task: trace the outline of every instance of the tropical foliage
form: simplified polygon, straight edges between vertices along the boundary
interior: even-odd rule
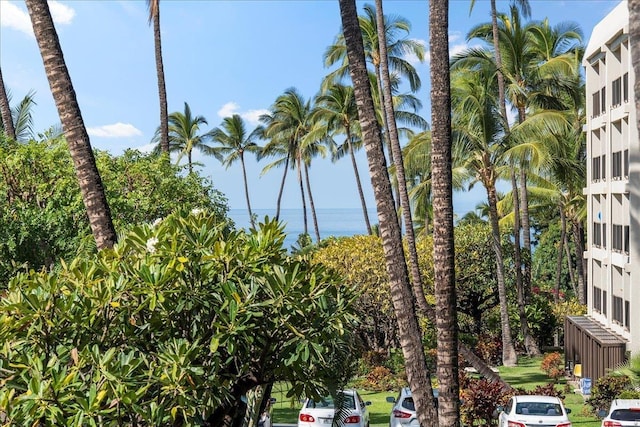
[[[279,381],[290,381],[295,396],[325,394],[329,383],[339,386],[350,371],[355,318],[351,306],[356,294],[320,265],[312,265],[303,259],[291,259],[283,248],[283,228],[271,220],[248,232],[229,232],[226,223],[206,210],[172,214],[153,225],[136,226],[111,250],[103,250],[94,257],[76,258],[52,273],[31,271],[12,278],[0,304],[0,367],[3,386],[0,392],[0,408],[6,424],[17,425],[87,425],[200,426],[205,419],[213,426],[245,416],[242,398],[255,387]]]
[[[0,146],[0,287],[5,287],[7,279],[18,269],[52,269],[62,259],[70,259],[79,253],[92,253],[96,246],[91,242],[89,225],[73,170],[71,159],[63,138],[55,140],[35,141],[23,143],[1,139]],[[165,217],[178,208],[206,208],[222,222],[228,211],[225,198],[207,180],[196,174],[184,175],[180,167],[166,165],[159,156],[127,151],[120,157],[101,151],[96,153],[96,159],[105,183],[105,190],[111,206],[114,223],[117,229],[124,232],[133,226]]]

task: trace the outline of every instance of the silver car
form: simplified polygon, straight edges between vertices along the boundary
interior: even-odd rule
[[[396,398],[391,397],[387,397],[387,401],[394,404],[390,416],[389,427],[419,427],[420,425],[416,413],[414,401],[409,387],[403,387]],[[433,388],[433,395],[437,406],[438,389]]]

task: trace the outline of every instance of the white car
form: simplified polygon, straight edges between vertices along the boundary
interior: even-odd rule
[[[601,414],[604,416],[601,426],[604,427],[619,427],[640,426],[640,399],[614,399],[612,402],[608,413]]]
[[[334,416],[338,416],[342,419],[338,425],[345,427],[369,427],[370,416],[367,407],[372,402],[364,402],[355,390],[344,390],[339,392],[335,400],[330,396],[317,400],[307,398],[304,403],[298,417],[298,427],[329,427],[333,425]]]
[[[498,423],[498,427],[571,427],[572,425],[568,418],[568,414],[571,410],[566,409],[559,398],[552,396],[530,395],[517,395],[512,397],[504,408],[499,408]]]
[[[391,411],[389,427],[419,427],[420,425],[416,414],[414,401],[409,387],[403,387],[396,398],[391,397],[387,397],[386,400],[394,405]],[[432,391],[437,405],[438,391],[439,390],[434,388]]]

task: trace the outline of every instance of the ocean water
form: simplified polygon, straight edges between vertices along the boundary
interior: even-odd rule
[[[366,234],[366,226],[362,209],[352,208],[323,208],[316,210],[319,231],[322,239],[332,236],[338,237]],[[285,226],[286,238],[283,246],[289,250],[296,242],[298,236],[304,232],[304,223],[302,209],[280,209],[280,220]],[[247,209],[231,209],[228,214],[238,228],[249,228],[250,221]],[[275,209],[254,209],[253,213],[257,216],[258,221],[263,221],[265,217],[275,218]],[[308,232],[315,241],[315,233],[310,209],[308,209]],[[375,209],[369,209],[369,220],[372,226],[378,222]]]

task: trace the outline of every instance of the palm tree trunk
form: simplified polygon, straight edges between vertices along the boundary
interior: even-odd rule
[[[566,219],[564,211],[561,205],[560,208],[561,232],[559,243],[557,258],[556,271],[555,283],[554,290],[555,290],[554,297],[554,302],[557,304],[559,301],[559,297],[561,282],[562,271],[562,267],[564,251],[564,244],[566,240]]]
[[[390,148],[395,169],[398,199],[399,199],[405,226],[405,233],[409,254],[409,262],[414,296],[420,313],[425,313],[427,309],[427,304],[424,292],[423,281],[419,268],[415,237],[407,188],[402,153],[399,141],[392,98],[387,53],[387,48],[382,0],[375,0],[379,47],[381,87],[381,98],[383,111],[389,138],[388,143]],[[446,138],[440,142],[444,144],[450,144],[450,132],[442,136]],[[445,88],[447,97],[449,96],[449,84],[447,83]],[[450,101],[445,103],[450,107]],[[447,54],[447,65],[448,63],[448,52]]]
[[[98,249],[109,248],[116,244],[117,236],[112,221],[110,209],[108,204],[99,172],[97,168],[89,137],[86,130],[69,73],[64,60],[63,54],[50,12],[48,5],[46,0],[26,0],[27,8],[31,19],[34,32],[43,60],[46,73],[55,103],[57,107],[78,180],[90,224]]]
[[[567,267],[570,279],[570,282],[574,295],[578,295],[577,283],[577,279],[572,262],[571,252],[569,242],[569,233],[565,233],[564,245],[565,254],[567,261]],[[565,216],[565,223],[566,221],[566,214]]]
[[[277,222],[279,219],[281,204],[285,183],[289,165],[290,157],[288,153],[285,162],[283,175],[280,186],[277,199],[276,214],[275,218]]]
[[[16,134],[7,93],[3,80],[1,68],[0,69],[0,116],[6,134],[11,140],[16,140]]]
[[[583,257],[579,256],[576,265],[578,281],[578,299],[581,304],[586,304],[586,285],[587,281],[586,274],[586,261]],[[573,220],[572,223],[572,231],[576,254],[580,255],[584,253],[584,230],[581,222]]]
[[[508,305],[506,290],[504,266],[501,244],[501,238],[498,220],[497,205],[497,196],[494,184],[489,184],[485,186],[488,198],[490,224],[492,229],[492,244],[496,257],[496,277],[498,284],[498,291],[500,306],[500,314],[502,334],[502,362],[504,366],[517,366],[517,356],[512,338],[512,334],[509,322]]]
[[[411,388],[420,425],[424,427],[438,427],[438,414],[434,404],[428,369],[421,338],[422,334],[418,322],[403,249],[401,232],[397,221],[394,201],[373,101],[367,73],[363,44],[358,19],[355,0],[340,0],[339,3],[351,78],[353,83],[358,112],[361,124],[371,180],[378,213],[379,225],[385,256],[385,262],[391,289],[392,300],[397,319],[400,341],[405,361],[405,367],[409,384]]]
[[[439,393],[438,417],[440,425],[460,427],[460,410],[458,364],[458,336],[457,305],[455,282],[453,206],[452,195],[452,163],[451,108],[449,64],[448,19],[448,0],[429,0],[429,18],[431,61],[432,147],[431,159],[432,181],[432,204],[434,212],[434,230],[433,235],[434,257],[434,279],[436,307],[437,359],[437,376],[439,384]],[[401,198],[405,219],[407,238],[413,237],[413,231],[401,153],[398,140],[393,142],[399,158],[396,162],[396,173],[398,177]],[[415,259],[411,256],[412,263],[419,275],[416,251]],[[415,252],[415,241],[409,243],[410,253],[412,244]],[[381,0],[376,0],[376,4],[380,3],[381,8]],[[391,130],[393,138],[395,129]],[[397,129],[395,135],[397,140]]]
[[[170,150],[168,134],[168,113],[166,88],[163,64],[162,51],[160,24],[160,11],[159,4],[160,0],[148,0],[150,11],[150,20],[153,20],[156,69],[158,82],[158,89],[160,109],[160,143],[161,151],[168,155]]]
[[[363,211],[364,218],[367,231],[368,235],[371,235],[372,233],[367,207],[357,165],[355,154],[352,143],[350,129],[348,123],[346,126],[347,142],[352,164],[354,171],[357,187]]]
[[[320,236],[317,218],[315,207],[312,194],[310,183],[309,172],[309,168],[305,163],[304,167],[304,171],[307,190],[307,194],[308,194],[312,219],[314,225],[314,229],[317,243],[319,244],[321,239]]]
[[[249,192],[248,187],[248,182],[247,178],[244,157],[242,153],[240,156],[240,160],[242,169],[244,185],[246,202],[247,202],[247,206],[250,222],[252,227],[255,227],[254,219],[253,214],[251,209]]]
[[[518,214],[520,210],[519,206],[518,187],[515,173],[512,168],[511,176],[514,211],[514,258],[516,278],[516,285],[518,312],[520,321],[521,330],[527,354],[531,356],[536,356],[541,354],[537,344],[530,332],[529,325],[525,309],[526,302],[525,291],[523,284],[522,259],[520,237],[520,218]]]
[[[303,212],[304,230],[304,234],[308,236],[308,222],[307,211],[306,200],[303,182],[302,173],[302,162],[300,158],[296,158],[297,172],[297,176],[301,195],[301,199]]]

